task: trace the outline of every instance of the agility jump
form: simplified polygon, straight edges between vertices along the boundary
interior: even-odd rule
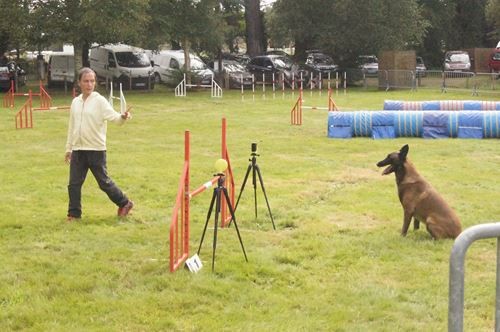
[[[186,74],[184,74],[183,79],[176,87],[175,90],[175,96],[178,97],[186,97],[187,95],[187,88],[189,87],[210,88],[211,90],[211,97],[213,98],[217,97],[218,98],[222,97],[222,89],[217,83],[214,79],[213,74],[212,76],[210,85],[206,84],[207,85],[199,84],[187,84],[186,78]]]
[[[303,91],[304,90],[300,89],[298,98],[291,111],[290,117],[291,125],[302,125],[302,117],[303,119],[302,109],[310,109],[327,110],[330,112],[339,111],[337,106],[332,97],[332,89],[328,89],[328,107],[321,107],[315,106],[303,105]]]
[[[184,262],[189,256],[190,220],[190,201],[197,195],[212,187],[219,180],[220,176],[216,176],[194,190],[190,192],[190,132],[185,130],[184,163],[171,220],[170,229],[170,272],[176,271]],[[234,202],[235,190],[233,173],[231,167],[229,154],[227,150],[226,137],[226,119],[222,118],[221,148],[221,158],[227,161],[228,166],[224,173],[224,184],[228,191],[233,211],[234,209]],[[230,223],[231,217],[226,199],[222,196],[221,205],[221,227],[224,227]]]
[[[48,92],[43,87],[42,81],[39,82],[39,93],[32,93],[31,90],[27,93],[16,93],[13,80],[11,82],[11,86],[10,88],[4,97],[3,102],[3,106],[12,108],[15,107],[15,96],[28,96],[31,98],[34,96],[40,96],[40,108],[46,108],[51,107],[52,103],[52,99]]]

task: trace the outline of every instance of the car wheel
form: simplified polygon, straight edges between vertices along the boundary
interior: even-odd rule
[[[160,84],[161,82],[161,78],[159,73],[155,72],[154,77],[154,81],[156,84]]]

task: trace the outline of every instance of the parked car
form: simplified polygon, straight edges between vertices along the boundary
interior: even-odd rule
[[[176,85],[182,80],[183,74],[185,71],[185,58],[183,50],[167,50],[153,55],[153,64],[155,80],[158,83],[164,83],[172,85]],[[197,56],[193,54],[190,54],[190,64],[192,76],[191,79],[193,84],[210,85],[213,77],[213,71]]]
[[[500,48],[497,48],[493,50],[490,55],[488,65],[491,72],[493,72],[500,73]]]
[[[362,56],[358,56],[358,59],[359,67],[365,75],[370,76],[374,76],[378,75],[378,58],[374,55],[360,55]]]
[[[24,86],[26,83],[26,72],[17,64],[13,61],[9,61],[6,65],[0,67],[0,89],[5,90],[9,90],[11,86],[11,82],[14,82],[14,87]]]
[[[244,88],[248,88],[252,86],[253,80],[252,74],[248,71],[244,65],[235,60],[230,60],[222,59],[222,72],[229,81],[229,88],[240,89],[242,84]],[[218,61],[214,61],[214,71],[218,72],[220,71],[218,67],[219,63]]]
[[[321,52],[309,52],[306,59],[305,63],[305,67],[311,72],[313,72],[315,76],[321,73],[322,77],[326,77],[330,73],[335,73],[338,69],[338,65],[336,65],[331,57]]]
[[[48,87],[50,88],[56,85],[62,85],[67,84],[71,86],[74,82],[75,70],[74,53],[57,52],[53,52],[50,56],[48,64]]]
[[[153,69],[149,58],[143,49],[123,44],[110,44],[102,46],[94,47],[90,49],[90,66],[96,73],[98,80],[102,81],[110,79],[117,88],[121,82],[124,89],[136,88],[141,89],[154,89],[154,82]]]
[[[250,60],[251,58],[247,54],[233,53],[222,53],[222,59],[225,60],[233,60],[238,62],[244,66],[246,66]]]
[[[444,66],[443,66],[445,71],[470,71],[471,67],[471,63],[470,58],[468,52],[464,51],[449,51],[445,53]]]
[[[275,82],[284,79],[285,84],[292,88],[292,84],[296,87],[300,87],[300,81],[302,77],[304,87],[306,86],[309,78],[309,73],[307,70],[300,68],[298,64],[294,63],[289,57],[281,55],[259,55],[261,56],[256,56],[251,59],[247,66],[249,72],[255,75],[256,81],[261,81],[264,74],[265,83],[271,84],[274,76]]]
[[[416,59],[416,73],[417,77],[425,77],[426,75],[427,68],[426,67],[423,58],[419,56],[417,56]]]

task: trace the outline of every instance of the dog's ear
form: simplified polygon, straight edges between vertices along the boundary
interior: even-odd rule
[[[399,158],[401,161],[405,161],[409,150],[409,146],[407,144],[405,145],[401,148],[401,149],[399,153]]]

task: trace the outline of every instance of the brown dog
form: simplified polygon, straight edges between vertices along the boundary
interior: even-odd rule
[[[404,145],[399,152],[390,153],[385,159],[377,163],[378,167],[389,166],[382,172],[383,176],[394,172],[400,201],[404,210],[404,220],[401,235],[406,236],[412,217],[414,218],[414,228],[418,230],[420,221],[426,224],[426,228],[434,239],[449,238],[455,238],[461,233],[461,225],[458,217],[436,190],[418,173],[414,165],[408,160],[407,156],[409,149],[409,145]]]

